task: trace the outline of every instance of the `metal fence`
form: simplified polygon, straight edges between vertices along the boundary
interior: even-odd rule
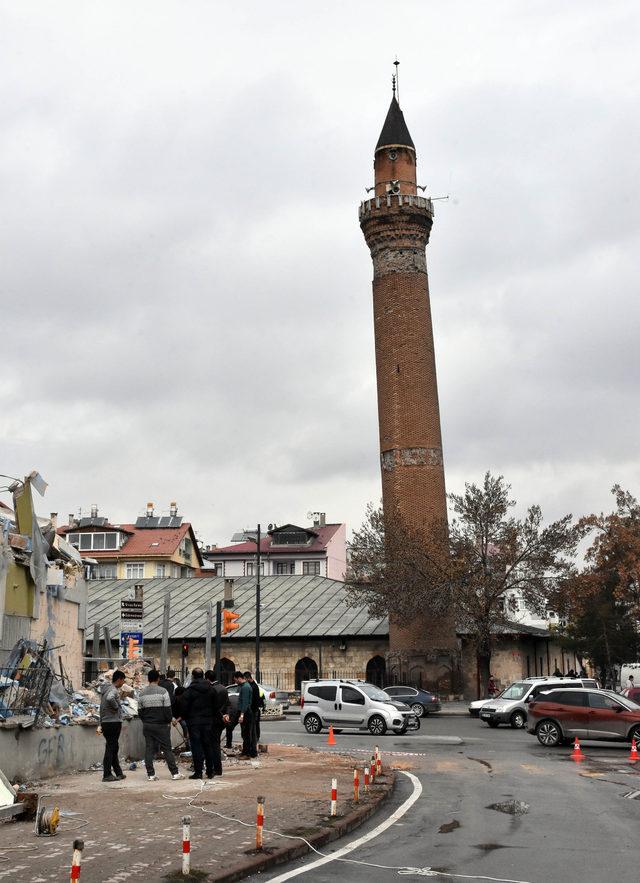
[[[45,660],[41,659],[35,659],[28,668],[21,669],[14,666],[0,668],[0,719],[5,719],[20,715],[28,715],[33,717],[36,724],[43,706],[47,703],[54,678],[54,674]]]

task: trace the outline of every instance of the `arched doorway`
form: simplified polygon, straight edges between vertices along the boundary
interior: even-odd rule
[[[223,685],[227,686],[233,683],[233,677],[235,670],[235,665],[229,658],[221,658],[220,663],[220,681]]]
[[[295,666],[295,689],[300,691],[302,681],[311,680],[318,677],[318,667],[316,661],[308,657],[304,657],[297,662]]]
[[[385,660],[381,655],[376,655],[367,662],[366,669],[366,680],[371,683],[379,687],[383,687],[385,685],[386,675],[386,665]]]

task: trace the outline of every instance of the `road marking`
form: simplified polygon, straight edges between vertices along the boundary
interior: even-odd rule
[[[278,883],[291,879],[308,871],[338,859],[374,839],[402,818],[406,813],[420,797],[422,793],[422,786],[418,778],[410,772],[401,771],[401,775],[407,776],[412,783],[413,789],[412,794],[383,822],[367,834],[359,838],[331,854],[311,862],[303,867],[287,872],[272,879],[270,883]]]

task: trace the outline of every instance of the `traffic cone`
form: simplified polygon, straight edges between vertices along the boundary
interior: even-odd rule
[[[336,742],[334,734],[332,725],[330,725],[329,730],[328,741],[327,745],[336,745]]]
[[[575,737],[574,746],[573,751],[571,755],[571,759],[578,762],[584,760],[585,756],[582,751],[580,745],[579,741],[577,737]]]
[[[635,762],[639,760],[637,746],[635,738],[633,738],[632,741],[629,759],[630,762]]]

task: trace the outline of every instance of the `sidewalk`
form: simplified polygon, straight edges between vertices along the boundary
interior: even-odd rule
[[[35,837],[33,823],[13,822],[0,825],[0,879],[20,879],[40,883],[68,879],[74,837],[85,841],[81,873],[82,883],[121,883],[132,879],[152,883],[168,879],[189,879],[181,875],[182,815],[191,815],[191,868],[201,874],[190,879],[230,881],[258,872],[262,862],[290,859],[286,851],[305,852],[303,841],[293,839],[293,835],[311,840],[317,847],[360,824],[390,792],[392,779],[384,777],[368,796],[362,795],[357,808],[353,800],[353,758],[288,746],[270,745],[268,753],[251,762],[224,761],[224,777],[210,781],[171,781],[165,763],[157,763],[158,782],[148,782],[144,766],[128,772],[125,781],[106,785],[101,782],[102,772],[69,774],[34,786],[48,809],[58,804],[62,818],[55,838]],[[256,796],[265,796],[264,854],[255,854]],[[338,819],[330,819],[331,779],[338,779]],[[189,775],[183,763],[180,771]],[[279,837],[270,830],[289,836]]]

